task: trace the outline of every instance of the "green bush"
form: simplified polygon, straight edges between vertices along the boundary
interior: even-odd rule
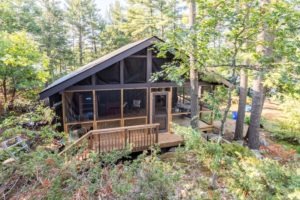
[[[224,154],[231,157],[237,157],[237,158],[253,156],[252,152],[247,148],[244,148],[246,147],[239,145],[241,144],[233,143],[229,144],[225,143],[223,144],[222,145]]]
[[[239,199],[283,199],[286,197],[295,197],[299,194],[300,182],[299,162],[293,165],[281,165],[276,161],[267,159],[259,160],[253,156],[253,153],[246,147],[234,143],[226,144],[225,143],[220,145],[216,143],[204,141],[196,132],[188,128],[178,126],[176,130],[185,137],[187,145],[185,148],[186,151],[193,151],[199,156],[195,157],[206,167],[212,172],[216,172],[225,182],[226,187]]]
[[[64,137],[64,134],[56,131],[57,124],[53,125],[51,124],[53,119],[55,115],[53,111],[49,107],[45,107],[43,104],[39,104],[33,109],[29,112],[19,115],[14,112],[9,113],[9,115],[2,121],[0,125],[0,129],[4,130],[0,137],[2,141],[16,136],[21,135],[25,138],[30,140],[36,144],[40,144],[52,142],[53,138],[60,138]],[[39,127],[38,123],[43,123]]]
[[[253,157],[247,157],[242,159],[238,162],[233,163],[230,169],[226,173],[226,180],[229,190],[241,199],[288,199],[288,197],[293,195],[299,193],[300,179],[300,175],[294,166],[282,166],[276,161],[271,160],[267,159],[263,160],[259,160]]]

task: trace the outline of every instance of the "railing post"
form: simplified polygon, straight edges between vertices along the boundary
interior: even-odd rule
[[[155,137],[156,143],[158,143],[158,138],[159,126],[158,125],[156,126]]]
[[[125,144],[124,148],[127,148],[127,141],[128,135],[127,137],[128,133],[127,135],[127,129],[124,130],[125,137],[123,138],[125,139],[124,146]]]

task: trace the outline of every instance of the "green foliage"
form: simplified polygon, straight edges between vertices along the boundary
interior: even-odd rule
[[[38,49],[37,43],[33,40],[31,36],[25,32],[18,32],[10,34],[4,32],[0,32],[0,81],[1,79],[5,103],[7,103],[9,91],[16,91],[12,93],[10,102],[13,102],[17,92],[23,93],[27,96],[33,93],[43,85],[47,78],[47,73],[43,71],[43,67],[47,66],[47,58],[40,53]]]
[[[222,147],[225,155],[232,157],[235,157],[240,158],[253,156],[253,155],[249,149],[244,147],[239,144],[235,143],[231,143],[231,144],[224,143],[223,145],[222,143]]]
[[[255,158],[251,152],[247,148],[235,143],[231,144],[219,144],[211,142],[207,142],[204,140],[194,131],[184,127],[176,127],[176,131],[184,136],[187,145],[185,147],[186,151],[191,151],[195,153],[198,160],[212,172],[217,171],[224,181],[229,190],[239,199],[256,199],[260,198],[267,199],[281,199],[288,196],[289,198],[296,197],[299,192],[300,177],[299,170],[299,163],[294,163],[283,165],[280,164],[276,161],[267,159],[261,160]],[[180,155],[187,155],[184,153]]]
[[[266,130],[279,142],[283,144],[287,147],[289,148],[296,149],[299,154],[300,150],[299,146],[300,142],[300,117],[299,112],[300,112],[299,108],[295,105],[299,105],[299,100],[292,98],[286,98],[286,96],[284,102],[281,102],[281,104],[280,108],[282,111],[281,117],[271,120],[266,120],[266,119],[262,121],[265,130]]]
[[[247,123],[245,124],[250,125],[250,116],[245,116],[244,123]]]
[[[220,86],[216,88],[216,90],[212,93],[210,93],[205,91],[201,100],[206,103],[209,109],[213,110],[213,116],[215,120],[221,119],[222,115],[221,106],[224,105],[224,104],[226,100],[226,96],[228,95],[227,90],[224,86]]]
[[[62,138],[64,134],[56,131],[55,129],[57,125],[51,125],[52,122],[55,116],[54,112],[48,107],[46,107],[42,104],[38,104],[37,106],[33,107],[31,111],[23,114],[14,113],[14,112],[8,114],[8,115],[0,124],[0,129],[5,130],[1,135],[0,139],[3,140],[11,138],[16,136],[21,135],[26,138],[34,141],[38,143],[47,143],[51,142],[55,138]],[[39,127],[38,123],[45,124]]]
[[[175,184],[179,181],[181,176],[181,172],[174,170],[173,166],[167,163],[160,161],[155,154],[145,158],[140,167],[138,171],[138,180],[137,184],[138,194],[137,199],[170,199],[174,196]]]
[[[300,179],[300,175],[297,171],[297,166],[281,166],[278,162],[267,159],[261,161],[252,157],[247,158],[243,158],[238,162],[233,163],[230,170],[227,174],[227,179],[228,185],[230,190],[242,199],[255,199],[259,198],[266,199],[280,199],[290,197],[297,195],[297,190],[299,189]]]

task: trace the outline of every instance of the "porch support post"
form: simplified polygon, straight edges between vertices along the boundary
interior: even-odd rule
[[[151,82],[150,81],[152,70],[152,51],[149,47],[147,50],[147,74],[146,79],[147,77],[147,82]]]
[[[171,86],[170,88],[170,92],[166,93],[169,95],[167,95],[168,99],[168,123],[167,121],[168,125],[168,133],[172,132],[171,131],[172,114],[172,95],[173,97],[172,92],[173,88]]]
[[[66,122],[66,103],[65,96],[65,92],[62,92],[61,96],[62,94],[62,103],[63,117],[63,128],[65,133],[68,133],[68,130]]]
[[[200,106],[199,104],[200,108],[199,106],[199,113],[200,111],[199,116],[200,121],[202,117],[202,104],[201,100],[203,95],[203,90],[202,85],[199,85],[199,92],[198,90],[199,94],[199,100],[200,98],[199,102]]]
[[[123,84],[124,84],[124,60],[121,60],[120,63],[120,83]]]
[[[96,92],[95,90],[91,91],[93,92],[93,130],[96,130],[97,128],[97,121],[96,123],[97,117],[97,105],[96,96]]]
[[[123,127],[125,123],[124,120],[124,108],[123,104],[124,100],[124,89],[121,89],[121,127]]]

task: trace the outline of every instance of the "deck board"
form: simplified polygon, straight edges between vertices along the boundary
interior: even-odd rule
[[[185,126],[186,127],[190,126],[190,118],[184,117],[177,117],[172,119],[172,122],[181,126]],[[212,131],[214,127],[213,125],[210,125],[200,120],[199,121],[199,130],[204,131]]]

